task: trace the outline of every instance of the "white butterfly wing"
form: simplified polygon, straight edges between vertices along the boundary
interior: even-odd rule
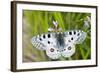
[[[80,44],[84,41],[86,37],[86,33],[82,31],[78,30],[73,30],[65,32],[64,33],[64,37],[62,34],[58,33],[59,34],[63,36],[63,37],[60,38],[64,38],[65,44],[64,43],[64,47],[62,50],[60,46],[60,48],[58,48],[59,44],[57,44],[57,39],[58,41],[57,37],[58,36],[60,36],[55,33],[50,33],[38,35],[33,37],[31,41],[32,41],[33,46],[40,50],[46,50],[46,53],[49,58],[53,59],[57,59],[62,56],[68,58],[66,57],[71,57],[75,52],[75,44]],[[59,41],[60,43],[61,41],[62,40]]]
[[[72,30],[64,33],[65,35],[64,39],[65,41],[65,46],[63,51],[61,52],[62,56],[68,58],[66,57],[71,57],[75,52],[75,44],[80,44],[84,41],[86,37],[86,33],[82,31],[78,30]]]
[[[75,52],[75,45],[71,44],[67,44],[64,48],[62,52],[61,53],[62,56],[68,58],[66,57],[71,57]]]
[[[80,30],[72,30],[64,33],[65,35],[64,40],[65,38],[65,42],[66,44],[70,43],[77,44],[81,44],[86,38],[87,33],[86,35],[86,33]]]
[[[46,53],[49,58],[54,59],[58,59],[60,56],[60,52],[57,51],[56,42],[56,40],[55,33],[46,33],[48,34],[44,34],[38,35],[33,37],[31,41],[34,47],[35,47],[40,50],[46,50]]]
[[[40,41],[42,39],[38,37],[40,36],[38,35],[39,36],[34,36],[31,40],[32,43],[34,47],[35,47],[40,50],[45,50],[46,49],[46,45],[42,43],[44,42]]]
[[[61,52],[57,51],[59,50],[53,46],[52,46],[46,50],[46,53],[49,58],[54,59],[59,59],[57,58],[61,57]]]

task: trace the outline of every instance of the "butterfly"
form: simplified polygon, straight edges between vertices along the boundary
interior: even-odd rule
[[[75,54],[75,45],[78,44],[82,44],[82,43],[86,38],[86,34],[87,36],[86,32],[79,30],[68,30],[70,31],[60,32],[50,32],[34,36],[35,37],[32,37],[31,41],[34,47],[38,48],[37,49],[46,51],[46,54],[49,58],[54,59],[59,59],[61,57],[65,57],[66,58],[70,57]]]

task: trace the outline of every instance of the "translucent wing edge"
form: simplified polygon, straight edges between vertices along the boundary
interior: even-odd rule
[[[46,48],[46,46],[40,42],[38,41],[36,36],[34,36],[31,40],[32,45],[36,48],[40,50],[45,50]]]
[[[83,31],[81,31],[81,36],[75,41],[77,45],[78,44],[82,44],[82,41],[83,43],[86,38],[87,34],[87,33]]]

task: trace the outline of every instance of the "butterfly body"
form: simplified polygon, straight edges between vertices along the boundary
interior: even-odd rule
[[[45,50],[48,57],[52,59],[57,59],[63,56],[63,57],[68,58],[66,57],[71,57],[75,52],[75,44],[80,44],[84,41],[86,37],[86,33],[80,30],[69,30],[71,31],[61,32],[51,32],[39,35],[33,37],[31,41],[34,47],[35,47],[40,50]]]

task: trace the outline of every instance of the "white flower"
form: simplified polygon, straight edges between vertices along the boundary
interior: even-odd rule
[[[47,30],[51,32],[52,31],[62,31],[62,28],[58,28],[58,22],[57,21],[53,21],[53,23],[55,27],[53,28],[49,27],[51,28],[47,28],[49,29]]]
[[[53,21],[54,26],[57,27],[58,26],[58,22],[57,21]]]
[[[54,29],[52,28],[48,28],[48,31],[54,31]]]
[[[87,28],[89,28],[90,25],[89,25],[88,21],[85,20],[84,22],[84,26]]]
[[[91,22],[91,19],[88,15],[86,18],[88,22]]]
[[[89,16],[86,16],[86,19],[84,21],[84,26],[85,28],[89,28],[91,23],[91,20]]]

